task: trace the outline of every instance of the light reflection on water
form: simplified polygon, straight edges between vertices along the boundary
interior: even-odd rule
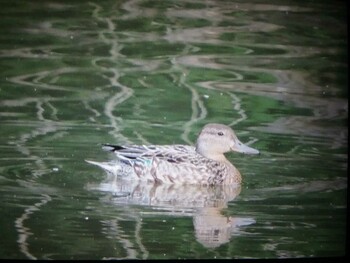
[[[227,207],[227,203],[233,200],[240,192],[240,187],[224,186],[211,186],[211,187],[191,185],[162,185],[150,183],[141,183],[118,180],[110,176],[105,182],[98,185],[89,185],[88,189],[111,192],[113,196],[107,196],[103,198],[116,205],[124,204],[139,205],[149,207],[151,210],[141,212],[141,215],[154,216],[159,216],[163,215],[172,216],[178,216],[182,217],[187,216],[193,217],[193,223],[197,240],[206,247],[217,247],[225,243],[229,242],[233,231],[240,226],[254,223],[254,220],[249,218],[238,218],[222,215],[222,210]]]
[[[3,218],[0,222],[3,240],[0,258],[58,258],[259,258],[342,255],[344,251],[346,202],[347,140],[348,132],[346,123],[348,111],[346,72],[346,29],[342,5],[329,7],[326,3],[277,3],[203,2],[182,1],[175,3],[147,1],[69,3],[61,2],[21,3],[15,8],[4,1],[0,46],[0,114],[1,122],[0,165],[1,198]],[[253,143],[263,153],[257,158],[248,158],[238,155],[227,156],[242,172],[244,183],[240,191],[191,187],[176,189],[163,186],[113,184],[83,162],[87,158],[102,160],[110,158],[100,152],[99,145],[106,142],[152,144],[193,143],[199,130],[207,122],[220,122],[233,126],[242,141]],[[131,194],[123,199],[112,194],[123,186]],[[167,229],[164,220],[173,222]]]

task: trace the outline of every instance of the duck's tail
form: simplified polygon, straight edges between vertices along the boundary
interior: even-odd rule
[[[86,162],[100,167],[106,171],[113,174],[117,175],[119,170],[121,168],[119,164],[115,162],[99,162],[87,160],[85,160]]]

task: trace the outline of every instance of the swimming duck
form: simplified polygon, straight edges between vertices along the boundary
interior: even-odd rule
[[[237,168],[226,159],[224,153],[232,151],[248,154],[259,154],[259,151],[248,146],[239,141],[233,130],[228,126],[222,124],[210,123],[203,127],[197,139],[195,147],[187,145],[122,145],[104,144],[102,149],[115,153],[117,157],[117,161],[109,162],[96,162],[86,160],[87,162],[98,166],[111,173],[119,176],[124,179],[148,181],[157,183],[172,184],[228,185],[235,184],[240,184],[242,180],[241,175]]]

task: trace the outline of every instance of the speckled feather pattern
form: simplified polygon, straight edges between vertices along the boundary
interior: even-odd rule
[[[125,146],[120,150],[120,146],[106,145],[104,147],[115,153],[121,161],[123,166],[131,166],[134,170],[133,175],[127,172],[122,174],[125,176],[132,176],[138,179],[148,181],[154,181],[160,183],[165,183],[194,184],[198,183],[203,185],[210,184],[224,184],[225,178],[227,182],[227,174],[236,174],[235,179],[226,183],[241,183],[241,176],[236,168],[228,163],[222,163],[204,157],[197,153],[194,147],[183,145],[159,146],[158,145],[144,146],[135,145]]]
[[[240,172],[225,158],[224,153],[234,151],[251,154],[258,154],[259,151],[249,147],[240,142],[231,128],[225,125],[219,124],[207,124],[202,130],[199,135],[195,147],[191,146],[178,144],[174,145],[117,145],[105,144],[102,148],[116,154],[118,161],[113,163],[88,161],[90,163],[98,166],[125,179],[146,181],[162,184],[189,184],[212,185],[221,185],[240,184],[242,180]]]

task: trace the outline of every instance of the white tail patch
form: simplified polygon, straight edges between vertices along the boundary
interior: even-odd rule
[[[121,168],[119,164],[115,162],[94,162],[96,161],[85,160],[86,162],[100,167],[106,171],[116,175],[120,169]]]

